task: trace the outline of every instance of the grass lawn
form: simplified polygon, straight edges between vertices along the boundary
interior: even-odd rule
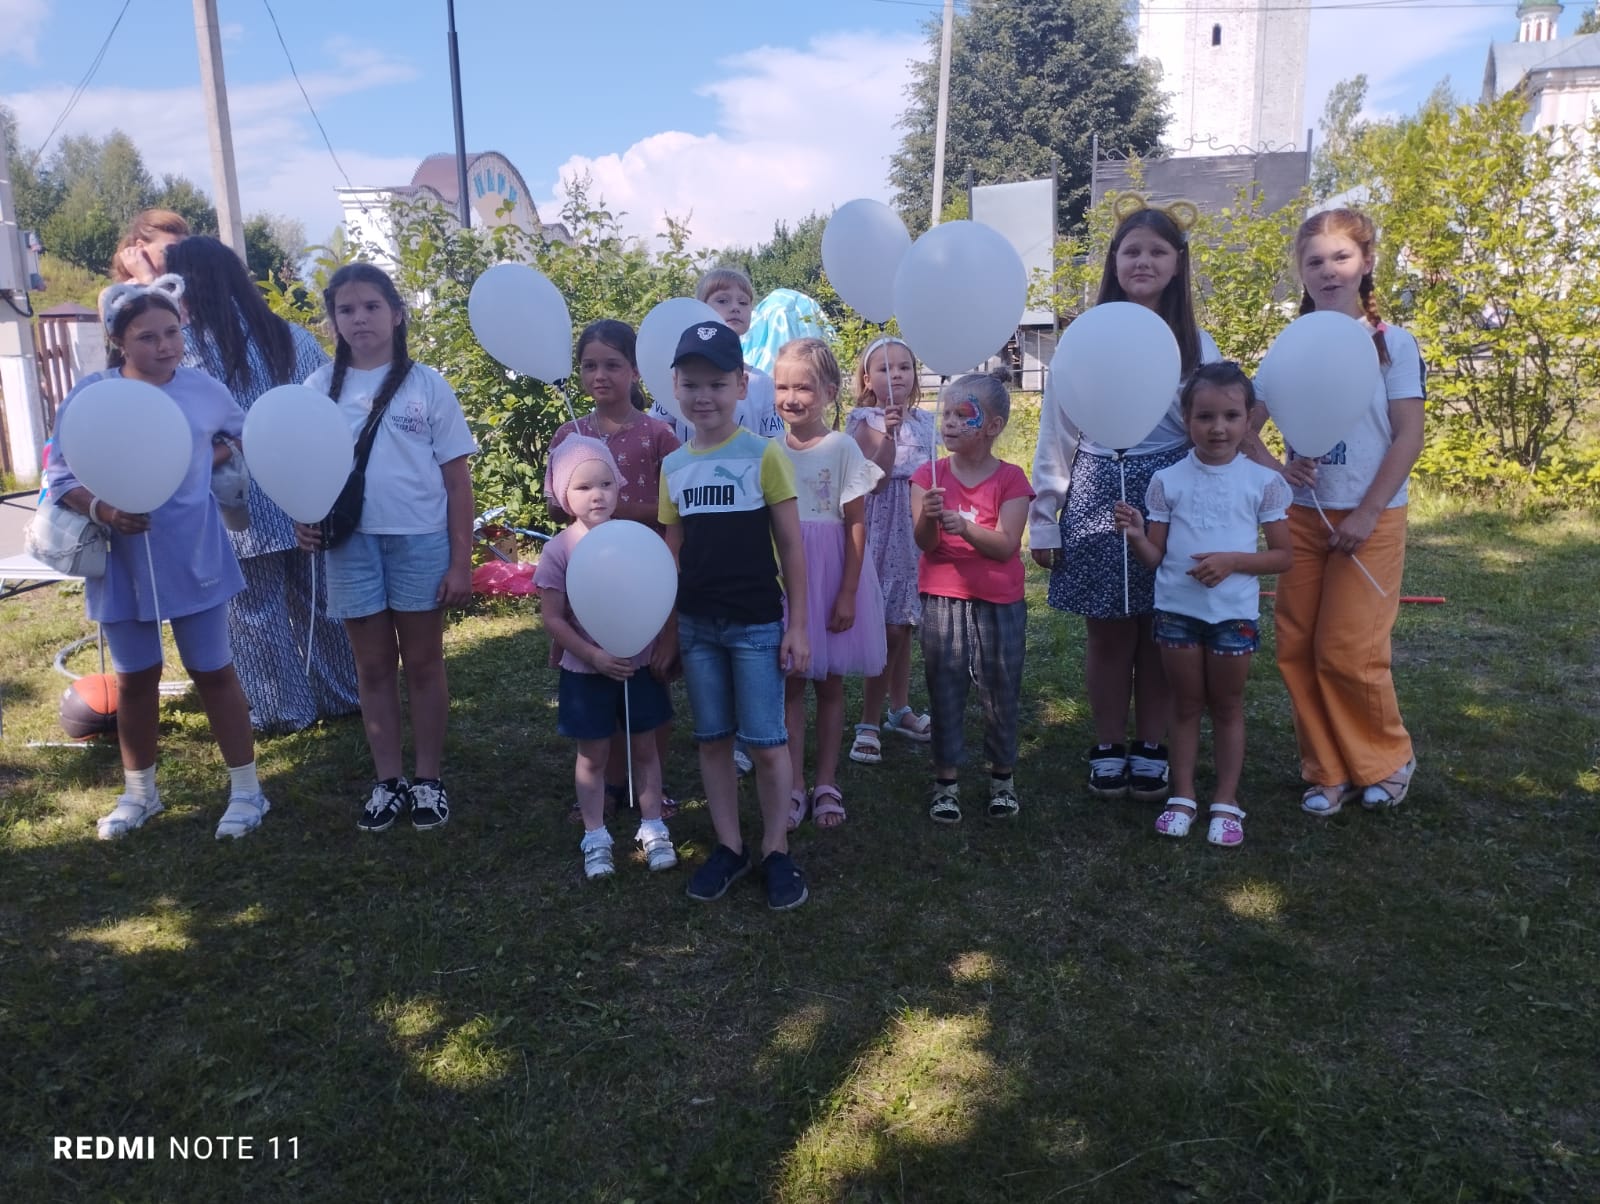
[[[261,832],[232,845],[211,838],[225,796],[221,765],[193,700],[164,703],[161,817],[122,843],[98,843],[93,828],[121,784],[113,750],[28,750],[28,739],[56,739],[54,650],[85,631],[80,598],[45,589],[0,608],[0,797],[0,1178],[10,1200],[554,1201],[1576,1201],[1600,1198],[1600,948],[1599,690],[1600,521],[1592,514],[1508,514],[1421,499],[1414,506],[1407,592],[1447,595],[1447,606],[1405,606],[1396,638],[1401,699],[1422,761],[1416,789],[1398,814],[1317,821],[1300,813],[1290,715],[1269,654],[1258,656],[1249,700],[1248,843],[1236,852],[1155,837],[1152,805],[1093,802],[1082,786],[1089,725],[1081,688],[1081,623],[1050,612],[1034,569],[1018,822],[937,828],[924,817],[924,754],[894,742],[882,767],[844,766],[848,824],[795,838],[814,900],[795,914],[771,915],[753,886],[706,907],[682,897],[688,871],[710,849],[711,825],[697,800],[673,826],[688,865],[656,877],[627,855],[614,882],[587,886],[567,807],[572,753],[558,736],[544,639],[525,605],[481,605],[449,628],[453,721],[447,764],[457,812],[444,832],[360,835],[353,826],[369,763],[358,724],[347,721],[260,745],[273,811]],[[153,1160],[70,1162],[51,1157],[54,1135],[154,1136]],[[173,1158],[169,1138],[252,1136],[254,1160]],[[685,737],[669,776],[693,800],[699,786]]]

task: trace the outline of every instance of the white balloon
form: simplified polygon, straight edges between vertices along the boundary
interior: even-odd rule
[[[1052,359],[1046,396],[1054,399],[1072,423],[1101,446],[1122,450],[1138,445],[1155,429],[1174,401],[1181,379],[1181,352],[1168,324],[1156,313],[1133,302],[1108,302],[1089,309],[1065,328]]]
[[[188,473],[194,453],[195,436],[182,410],[165,392],[151,384],[121,377],[108,377],[87,386],[63,411],[56,435],[65,462],[84,487],[111,506],[134,514],[150,514],[176,494]]]
[[[636,656],[660,633],[675,604],[678,581],[676,565],[663,539],[647,526],[633,521],[612,519],[593,528],[575,545],[566,572],[566,593],[576,619],[599,646],[616,657]]]
[[[480,343],[493,358],[514,371],[548,383],[567,379],[571,366],[572,323],[566,301],[555,285],[544,275],[524,264],[502,263],[487,269],[474,283],[469,298],[469,321]]]
[[[1293,321],[1274,341],[1258,370],[1256,384],[1268,410],[1292,450],[1300,457],[1319,458],[1347,437],[1366,409],[1374,404],[1382,370],[1370,329],[1361,321],[1342,313],[1323,311],[1306,314]]]
[[[683,419],[674,394],[671,364],[680,338],[689,327],[710,321],[721,322],[721,317],[709,304],[692,298],[673,298],[657,303],[639,325],[636,347],[638,368],[652,399],[677,421]]]
[[[825,225],[821,246],[821,256],[828,279],[841,298],[868,321],[883,323],[895,313],[894,292],[896,273],[912,243],[902,219],[891,207],[873,199],[856,199],[838,208]]]
[[[894,311],[909,345],[926,365],[945,376],[969,371],[1001,349],[1016,330],[1026,305],[1027,275],[1020,258],[1007,239],[992,227],[965,220],[944,223],[929,230],[914,242],[900,264],[894,284]]]
[[[302,385],[285,385],[271,389],[256,400],[246,415],[243,431],[244,451],[252,477],[269,498],[297,522],[313,524],[326,517],[344,486],[353,465],[353,433],[336,403],[326,395]]]

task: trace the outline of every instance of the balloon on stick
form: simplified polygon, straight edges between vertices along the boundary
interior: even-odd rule
[[[1107,448],[1125,450],[1142,442],[1158,425],[1171,406],[1181,381],[1181,353],[1168,324],[1156,313],[1133,302],[1109,302],[1095,306],[1071,322],[1061,336],[1051,362],[1046,398],[1060,405],[1067,418],[1094,441]]]
[[[644,524],[613,518],[594,527],[575,545],[567,568],[566,591],[574,616],[600,648],[616,657],[629,658],[638,654],[660,633],[675,604],[678,578],[672,555],[662,538]]]
[[[689,327],[706,322],[721,322],[721,317],[709,304],[692,298],[672,298],[656,304],[640,323],[636,344],[636,358],[641,376],[654,401],[675,420],[683,420],[674,394],[671,363],[680,338]]]
[[[968,371],[1002,349],[1017,329],[1027,301],[1027,275],[1019,255],[1004,236],[987,225],[961,219],[935,226],[915,241],[902,259],[894,282],[894,313],[909,344],[921,360],[933,370],[946,376]]]
[[[108,377],[85,387],[62,412],[57,437],[64,461],[84,487],[107,504],[132,514],[150,514],[174,496],[188,473],[194,449],[194,437],[187,419],[174,401],[155,385],[122,377]]]
[[[864,198],[847,202],[833,213],[824,229],[820,253],[828,279],[841,298],[870,322],[884,323],[895,313],[894,290],[897,271],[912,242],[902,219],[893,209],[879,201]]]
[[[1256,383],[1269,412],[1296,456],[1319,459],[1347,436],[1373,401],[1381,379],[1381,368],[1370,328],[1347,314],[1321,310],[1300,316],[1275,338],[1258,370]]]
[[[313,525],[326,517],[347,481],[353,464],[353,434],[338,405],[325,395],[302,385],[284,385],[271,389],[256,400],[246,416],[243,431],[244,448],[252,477],[267,496],[297,522]]]
[[[484,349],[495,359],[513,371],[551,384],[565,379],[570,375],[572,326],[568,306],[560,291],[547,277],[525,264],[502,263],[489,268],[475,281],[469,297],[468,314],[473,331]]]

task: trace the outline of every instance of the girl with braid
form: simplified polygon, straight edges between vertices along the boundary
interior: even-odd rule
[[[328,551],[328,614],[343,620],[355,655],[361,710],[377,778],[357,824],[364,831],[383,832],[408,810],[417,830],[441,827],[449,819],[449,804],[440,774],[449,698],[443,652],[443,608],[469,600],[474,505],[467,458],[477,451],[457,398],[440,373],[409,358],[405,307],[388,275],[371,264],[351,263],[336,271],[323,295],[337,338],[334,363],[319,369],[304,383],[334,398],[357,439],[375,411],[379,416],[365,475],[365,496],[358,527],[348,540]],[[402,723],[398,669],[403,663],[409,692],[416,763],[410,782],[402,775]],[[314,551],[322,544],[318,528],[297,527],[301,547]]]
[[[321,718],[350,714],[359,708],[354,660],[343,627],[325,615],[325,572],[313,573],[311,559],[298,553],[292,520],[253,483],[248,492],[248,528],[229,532],[247,586],[228,603],[228,628],[238,676],[250,704],[252,726],[260,733],[299,731]],[[311,333],[273,314],[236,253],[213,237],[190,237],[170,245],[165,251],[167,267],[183,279],[187,350],[199,367],[224,385],[246,414],[262,395],[275,387],[303,381],[329,360]],[[309,637],[314,658],[307,673],[305,652]]]
[[[1413,744],[1400,715],[1391,670],[1391,632],[1397,616],[1404,559],[1409,474],[1422,448],[1424,421],[1424,368],[1414,336],[1381,320],[1374,298],[1375,228],[1368,216],[1347,208],[1316,213],[1299,228],[1293,249],[1304,292],[1300,312],[1344,312],[1370,328],[1382,370],[1371,404],[1347,438],[1318,460],[1299,457],[1289,447],[1287,464],[1280,466],[1261,448],[1251,448],[1256,458],[1281,470],[1295,492],[1287,514],[1293,553],[1292,567],[1279,581],[1275,612],[1278,664],[1291,700],[1305,789],[1300,806],[1311,815],[1328,817],[1357,798],[1369,811],[1395,807],[1406,797],[1416,766]]]

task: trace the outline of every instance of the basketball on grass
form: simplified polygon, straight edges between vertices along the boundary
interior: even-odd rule
[[[62,695],[59,712],[59,721],[66,734],[73,739],[83,740],[115,736],[117,721],[117,683],[113,674],[90,674],[76,679]]]

